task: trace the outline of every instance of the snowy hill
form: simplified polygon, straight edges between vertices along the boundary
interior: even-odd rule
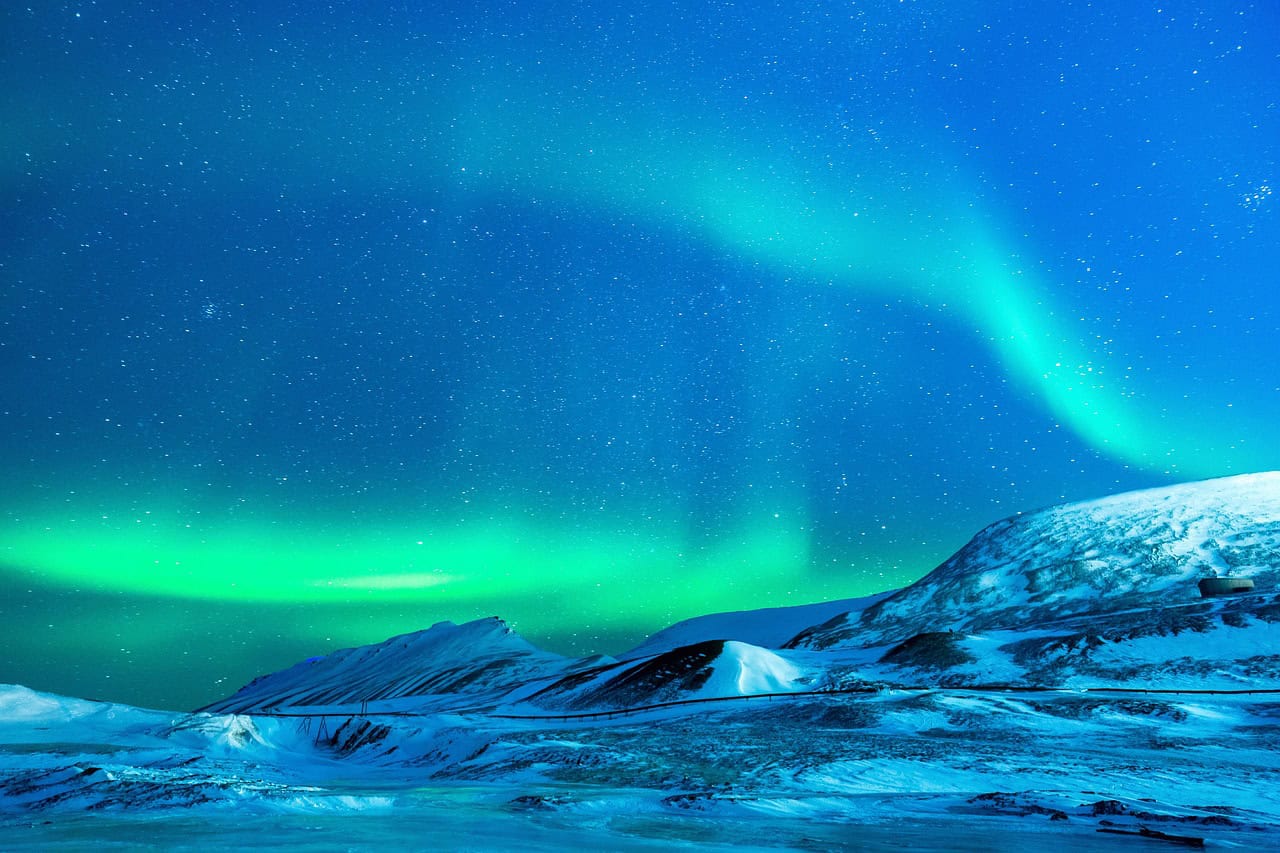
[[[528,703],[545,708],[623,708],[694,699],[734,697],[769,693],[792,692],[810,689],[813,678],[792,662],[769,650],[737,641],[710,640],[678,648],[645,658],[588,669],[565,677],[528,697]]]
[[[892,591],[870,596],[793,606],[709,614],[684,620],[654,634],[638,646],[618,657],[624,661],[669,651],[676,648],[717,639],[731,639],[766,648],[779,648],[803,630],[838,616],[861,611],[890,595]]]
[[[104,731],[117,732],[123,730],[145,732],[168,724],[176,717],[173,712],[145,710],[126,705],[73,698],[37,691],[18,685],[0,684],[0,743],[21,733],[29,742],[54,741],[65,738],[69,731],[82,735]]]
[[[285,670],[256,679],[229,697],[200,710],[216,713],[228,713],[355,705],[367,702],[424,710],[438,704],[477,703],[498,698],[513,688],[531,680],[558,676],[573,668],[574,661],[536,648],[520,637],[500,619],[493,617],[464,624],[441,622],[424,631],[394,637],[377,644],[338,651],[297,664]]]
[[[196,807],[243,810],[288,811],[304,806],[311,810],[349,809],[351,804],[307,784],[292,784],[266,764],[280,762],[306,769],[315,759],[311,738],[299,733],[293,725],[279,720],[148,710],[115,703],[96,702],[35,691],[17,685],[0,685],[0,826],[7,812],[153,813],[162,810],[186,811]]]
[[[967,632],[1035,625],[1087,613],[1108,613],[1198,601],[1196,581],[1207,576],[1253,577],[1260,589],[1274,588],[1280,577],[1280,471],[1140,491],[1023,514],[991,525],[925,578],[861,611],[844,614],[803,631],[787,645],[798,648],[820,649],[901,641],[920,633],[955,630]]]

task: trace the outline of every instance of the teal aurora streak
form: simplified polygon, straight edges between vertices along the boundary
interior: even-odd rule
[[[464,106],[452,158],[460,172],[474,176],[468,183],[632,213],[697,234],[806,282],[826,280],[867,294],[947,307],[993,351],[1013,379],[1090,445],[1118,460],[1155,471],[1178,470],[1188,477],[1208,477],[1224,470],[1256,470],[1274,456],[1268,447],[1248,445],[1201,426],[1192,409],[1170,414],[1171,401],[1103,347],[1083,344],[1089,337],[1052,302],[1034,270],[1022,268],[1016,252],[1002,239],[998,213],[984,209],[979,193],[942,148],[916,140],[907,158],[865,145],[836,145],[820,138],[776,135],[799,121],[774,115],[765,132],[753,126],[725,127],[724,116],[692,115],[676,104],[638,106],[603,94],[588,99],[595,109],[558,101],[555,93],[574,89],[567,81],[532,82],[524,75],[461,87],[474,100]]]

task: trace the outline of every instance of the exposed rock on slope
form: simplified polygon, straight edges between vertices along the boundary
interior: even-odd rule
[[[916,634],[945,630],[977,631],[1042,624],[1085,613],[1104,613],[1190,602],[1200,597],[1195,583],[1200,577],[1228,575],[1253,578],[1260,590],[1273,588],[1280,577],[1280,472],[1269,472],[1128,493],[1021,515],[990,525],[928,576],[858,613],[844,614],[800,633],[787,646],[816,649],[901,641]]]
[[[549,708],[624,708],[691,699],[718,698],[766,693],[791,692],[808,689],[808,681],[801,669],[774,652],[737,641],[711,640],[679,648],[640,660],[605,666],[570,675],[529,697],[530,703]]]

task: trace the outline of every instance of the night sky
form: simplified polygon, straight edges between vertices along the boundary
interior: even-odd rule
[[[1280,199],[1280,11],[1274,3],[789,2],[785,3],[255,3],[5,3],[0,27],[0,682],[163,707],[194,707],[300,658],[433,624],[499,614],[534,642],[561,653],[619,652],[665,624],[700,613],[856,596],[908,584],[987,524],[1018,511],[1163,483],[1280,467]]]

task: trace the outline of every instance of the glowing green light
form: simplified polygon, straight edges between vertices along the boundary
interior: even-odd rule
[[[199,531],[154,513],[145,526],[44,520],[8,534],[2,558],[7,565],[37,567],[42,580],[89,588],[161,596],[265,602],[421,601],[445,612],[469,609],[481,603],[532,602],[522,613],[506,615],[542,623],[538,613],[551,601],[556,609],[617,621],[620,600],[629,620],[643,620],[695,613],[710,587],[719,588],[718,601],[729,607],[755,607],[767,591],[799,584],[809,563],[807,536],[788,527],[761,525],[706,548],[662,530],[624,533],[534,527],[510,520],[426,532],[409,521],[346,533],[295,524],[287,529],[268,524]]]
[[[573,92],[573,86],[532,87],[527,80],[504,79],[469,85],[451,154],[467,166],[470,187],[510,189],[643,215],[685,232],[693,231],[733,252],[768,264],[781,273],[834,282],[871,294],[946,305],[961,323],[974,327],[1012,378],[1085,442],[1112,458],[1153,470],[1200,476],[1267,466],[1253,451],[1221,441],[1190,423],[1165,418],[1148,400],[1159,397],[1159,389],[1139,388],[1137,378],[1111,364],[1107,353],[1085,343],[1088,336],[1064,323],[1034,275],[1013,266],[1014,258],[956,170],[917,148],[899,156],[880,150],[841,150],[839,158],[820,158],[804,137],[761,138],[759,127],[742,127],[734,134],[723,117],[699,117],[686,106],[637,106],[625,102],[592,102],[591,108],[557,100],[556,92]]]

